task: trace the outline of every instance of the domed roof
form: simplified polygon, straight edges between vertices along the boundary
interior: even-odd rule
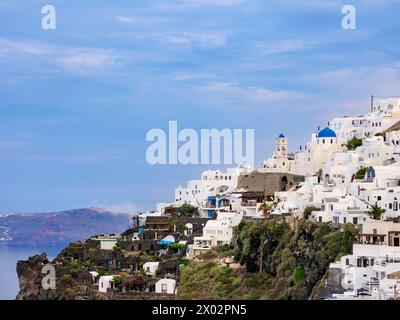
[[[279,138],[285,138],[285,135],[281,133],[278,137]]]
[[[334,131],[328,127],[325,128],[318,132],[318,138],[336,138],[337,136],[335,132],[336,131]]]

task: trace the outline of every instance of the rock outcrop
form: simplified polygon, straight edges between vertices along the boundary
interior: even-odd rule
[[[15,299],[20,300],[33,300],[39,299],[45,295],[42,289],[41,283],[42,279],[41,271],[43,266],[49,263],[47,256],[44,252],[42,254],[31,257],[26,261],[18,261],[16,269],[18,275],[20,291]]]

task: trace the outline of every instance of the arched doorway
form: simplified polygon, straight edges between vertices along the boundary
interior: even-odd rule
[[[281,179],[280,188],[281,191],[285,191],[287,190],[288,178],[285,176],[284,175]]]

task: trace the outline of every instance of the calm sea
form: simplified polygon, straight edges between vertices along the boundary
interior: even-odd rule
[[[0,244],[0,300],[6,300],[15,299],[16,296],[19,290],[17,273],[16,272],[16,264],[18,260],[27,260],[31,256],[44,252],[46,252],[50,261],[52,259],[62,250],[63,247],[49,247],[45,248],[41,247],[15,247],[7,246],[4,244]]]

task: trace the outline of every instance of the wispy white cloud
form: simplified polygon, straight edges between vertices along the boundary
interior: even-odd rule
[[[158,2],[154,4],[154,9],[167,11],[172,10],[179,10],[191,8],[208,7],[229,7],[241,5],[250,3],[246,0],[179,0],[181,1],[169,2]]]
[[[175,81],[186,81],[202,79],[213,78],[216,76],[210,74],[204,73],[200,73],[185,71],[179,71],[181,72],[177,72],[172,75],[171,79]]]
[[[156,25],[163,24],[170,22],[170,19],[164,18],[165,17],[147,16],[126,15],[122,16],[116,16],[115,19],[121,23],[128,24],[138,25],[143,26],[152,26]]]
[[[302,40],[291,39],[289,40],[284,40],[271,43],[261,44],[257,44],[255,45],[257,49],[259,49],[262,53],[267,54],[272,54],[289,52],[301,50],[303,49],[312,47],[312,45],[311,44],[307,44]]]
[[[133,203],[129,201],[113,203],[103,202],[95,202],[97,201],[93,202],[92,206],[101,208],[116,214],[119,213],[133,214],[138,212],[138,206]]]
[[[178,46],[183,46],[190,47],[194,46],[205,47],[221,47],[225,46],[227,39],[227,35],[221,32],[194,32],[172,33],[160,33],[155,36],[163,42],[173,45]]]
[[[235,97],[246,101],[257,102],[269,102],[287,100],[301,99],[304,98],[304,94],[297,92],[286,90],[272,90],[265,88],[254,86],[240,86],[234,83],[230,82],[217,82],[215,83],[211,83],[203,87],[203,91],[204,90],[210,93],[222,93],[230,97]]]
[[[380,66],[378,67],[373,67],[353,68],[332,70],[324,73],[318,73],[302,76],[297,79],[298,82],[307,83],[319,88],[323,87],[327,90],[339,92],[341,96],[350,95],[354,97],[359,96],[364,96],[372,94],[387,96],[395,95],[398,94],[398,84],[400,81],[400,70],[392,67]]]
[[[108,50],[88,49],[77,49],[71,51],[66,55],[58,59],[58,61],[62,67],[66,70],[70,72],[77,73],[95,73],[102,72],[111,67],[117,65],[119,60],[118,56],[113,52]]]
[[[18,55],[32,59],[37,59],[37,62],[41,62],[56,66],[67,72],[79,74],[95,74],[106,71],[119,64],[122,58],[122,54],[112,49],[93,48],[73,47],[50,45],[36,42],[20,41],[12,41],[5,39],[0,39],[0,57],[5,58],[10,58],[14,61]]]

